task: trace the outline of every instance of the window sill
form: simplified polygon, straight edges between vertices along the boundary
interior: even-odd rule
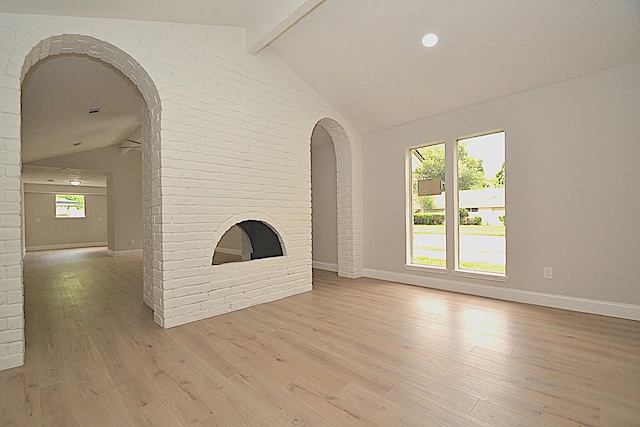
[[[448,274],[448,270],[444,267],[428,266],[424,265],[412,264],[405,264],[404,266],[405,270],[417,271],[433,273],[440,274],[444,274],[444,275]]]
[[[508,276],[489,272],[476,272],[464,270],[453,270],[452,275],[458,277],[462,277],[500,282],[508,282]],[[429,266],[416,264],[405,264],[404,269],[406,270],[447,275],[450,271],[444,267]]]
[[[454,270],[453,275],[458,277],[462,277],[488,280],[500,282],[508,282],[508,276],[500,274],[493,273],[487,272],[475,272],[464,270]]]

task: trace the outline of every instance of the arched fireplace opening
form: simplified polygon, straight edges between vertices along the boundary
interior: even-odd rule
[[[272,228],[264,222],[252,220],[247,220],[236,224],[226,231],[216,246],[212,260],[212,265],[217,265],[232,262],[239,262],[272,257],[283,256],[283,250],[280,238]]]

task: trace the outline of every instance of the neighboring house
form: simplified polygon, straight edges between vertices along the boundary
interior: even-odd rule
[[[464,190],[459,192],[459,208],[466,208],[469,212],[469,217],[480,216],[482,219],[482,223],[486,225],[503,225],[499,217],[505,215],[505,205],[504,188],[487,188],[476,190]],[[432,212],[444,214],[445,206],[445,193],[434,196],[434,208]],[[412,170],[414,171],[421,166],[424,159],[417,150],[412,150],[411,154]],[[414,197],[413,204],[413,212],[419,212],[421,208]]]
[[[482,217],[482,223],[486,225],[503,225],[499,217],[505,215],[505,205],[504,188],[487,188],[478,190],[464,190],[459,192],[459,208],[464,208],[468,210],[470,217],[478,216]],[[445,205],[444,206],[444,192],[442,195],[434,196],[434,212],[440,213],[444,213]]]

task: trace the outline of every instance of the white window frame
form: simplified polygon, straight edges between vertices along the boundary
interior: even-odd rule
[[[413,264],[413,239],[414,235],[413,230],[413,174],[412,151],[421,148],[443,144],[445,151],[445,170],[448,158],[447,151],[447,145],[445,140],[437,140],[428,143],[412,146],[407,148],[405,158],[406,162],[405,167],[406,191],[406,207],[405,211],[407,211],[405,227],[406,232],[405,263],[404,268],[408,270],[423,271],[428,271],[441,274],[447,274],[449,263],[449,243],[448,234],[445,230],[445,238],[446,244],[445,246],[446,266],[437,266],[417,264]],[[446,217],[448,209],[448,198],[445,198],[445,225],[446,223]],[[445,176],[449,180],[448,175],[445,171]]]
[[[462,140],[501,132],[505,132],[505,170],[507,161],[506,129],[496,129],[457,137],[450,142],[445,139],[439,140],[429,143],[407,147],[405,153],[405,197],[406,201],[405,212],[405,229],[406,233],[405,244],[405,262],[404,269],[409,270],[448,275],[467,278],[504,282],[508,282],[508,259],[505,254],[505,274],[500,273],[480,271],[473,271],[459,268],[459,236],[460,228],[458,178],[458,142]],[[445,215],[446,231],[446,267],[413,264],[413,195],[412,191],[413,181],[412,150],[442,143],[445,147],[445,187],[447,191]],[[505,229],[505,246],[506,248],[507,233]],[[505,213],[507,203],[505,191]]]

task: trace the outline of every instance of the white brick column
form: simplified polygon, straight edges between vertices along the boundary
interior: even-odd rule
[[[19,89],[20,81],[19,68],[16,57],[5,51],[0,51],[0,63],[6,64],[7,74],[0,81],[0,370],[22,365],[24,358],[24,321],[22,275],[21,208],[20,157],[20,96]]]

